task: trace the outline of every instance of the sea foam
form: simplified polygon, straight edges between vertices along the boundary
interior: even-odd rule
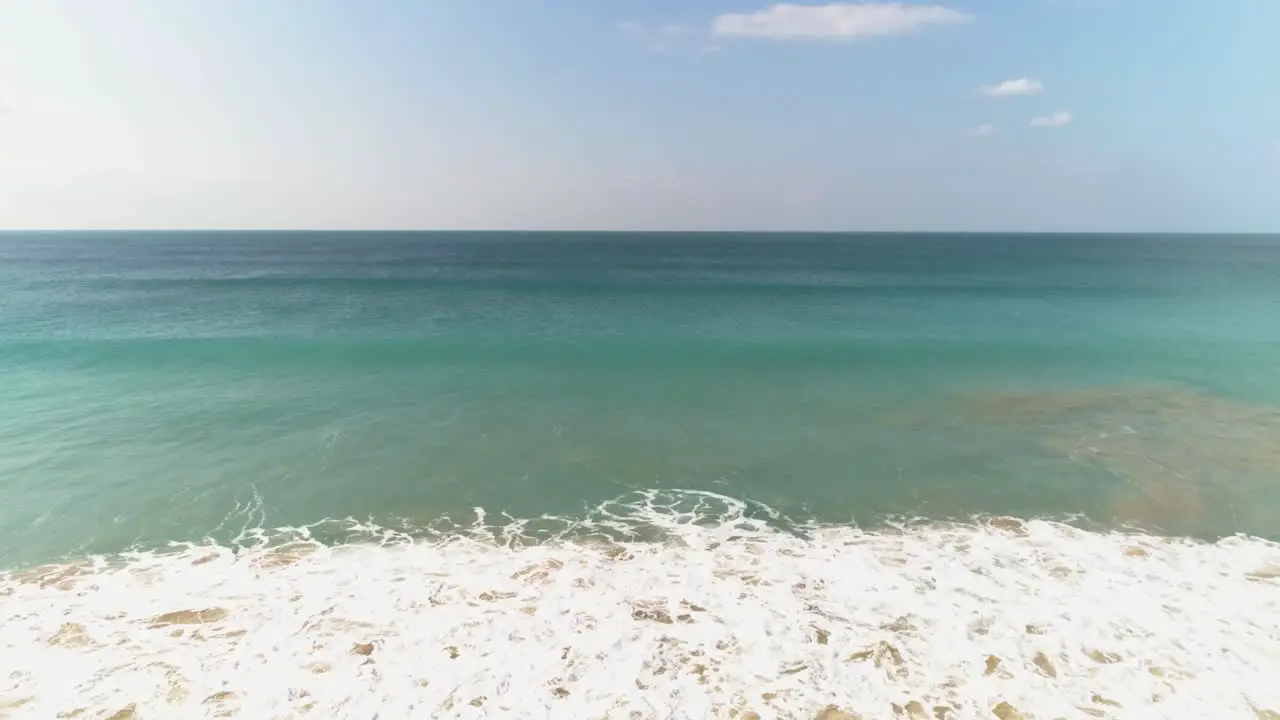
[[[308,528],[249,533],[257,542],[191,545],[4,573],[0,586],[0,718],[400,718],[405,717],[636,718],[812,718],[830,706],[867,718],[1275,718],[1280,697],[1280,545],[1242,536],[1210,543],[1129,533],[1098,533],[1044,520],[989,519],[967,524],[915,523],[879,531],[833,526],[785,527],[747,503],[708,494],[651,492],[613,504],[534,542],[531,523],[516,521],[410,535],[368,525],[351,526],[360,541],[319,543]]]

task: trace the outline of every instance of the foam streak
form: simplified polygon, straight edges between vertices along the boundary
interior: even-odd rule
[[[1014,710],[1030,717],[1247,717],[1280,707],[1280,546],[1239,537],[1211,544],[1143,536],[1094,533],[1044,521],[1003,521],[967,526],[926,525],[883,534],[842,527],[787,534],[749,517],[746,506],[724,498],[686,493],[681,503],[664,503],[653,493],[587,521],[661,528],[663,542],[595,542],[562,538],[531,545],[471,533],[329,547],[314,541],[250,548],[203,546],[0,577],[0,674],[12,683],[0,696],[0,716],[46,718],[83,709],[94,718],[132,707],[138,717],[352,718],[385,717],[727,717],[734,710],[770,717],[810,717],[830,703],[867,717],[991,717]]]

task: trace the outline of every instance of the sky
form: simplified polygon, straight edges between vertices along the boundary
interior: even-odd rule
[[[757,0],[0,0],[0,228],[506,229],[1280,232],[1280,3],[1275,0],[1015,0],[778,4]]]

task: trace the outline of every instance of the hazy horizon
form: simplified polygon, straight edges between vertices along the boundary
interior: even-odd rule
[[[299,9],[238,0],[216,3],[52,0],[0,6],[0,229],[410,229],[636,231],[1280,232],[1280,97],[1268,92],[1280,60],[1271,30],[1280,24],[1280,5],[1234,0],[1212,5],[1184,0],[1064,0],[773,4],[743,0],[590,4],[496,1],[488,4],[318,1]]]

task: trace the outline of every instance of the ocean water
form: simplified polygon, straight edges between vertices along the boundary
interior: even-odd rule
[[[327,233],[229,233],[0,233],[0,717],[175,718],[215,717],[812,718],[836,710],[869,718],[1280,718],[1280,267],[1280,236]]]

